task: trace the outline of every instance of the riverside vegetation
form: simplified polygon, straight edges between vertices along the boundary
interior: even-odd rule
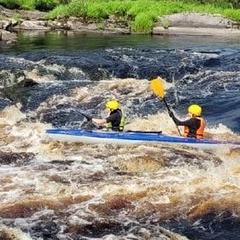
[[[131,29],[131,32],[151,33],[154,24],[161,16],[187,12],[202,13],[217,14],[240,23],[240,4],[238,0],[185,0],[181,1],[175,0],[171,1],[153,0],[0,0],[1,5],[9,9],[39,10],[46,12],[45,17],[46,20],[65,19],[72,17],[81,18],[81,21],[86,23],[94,21],[98,24],[99,29],[104,29],[106,20],[110,18],[116,19],[125,23],[127,27]],[[167,20],[162,22],[162,26],[165,28],[170,28],[170,24]],[[15,18],[18,18],[17,13]]]

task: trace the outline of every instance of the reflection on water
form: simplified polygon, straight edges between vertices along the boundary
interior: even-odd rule
[[[177,35],[173,36],[161,35],[142,35],[138,34],[134,35],[130,35],[102,34],[103,35],[95,34],[88,34],[56,32],[20,32],[18,35],[19,40],[14,46],[8,46],[8,49],[1,48],[2,50],[13,51],[28,51],[45,49],[58,50],[65,50],[65,51],[78,49],[87,50],[91,50],[111,48],[124,47],[148,49],[163,49],[170,48],[175,49],[200,47],[205,48],[217,48],[220,46],[227,45],[233,48],[237,48],[240,43],[240,38],[232,38],[229,36],[218,37],[212,36],[189,36]]]

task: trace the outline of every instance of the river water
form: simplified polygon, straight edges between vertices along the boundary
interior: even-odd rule
[[[174,239],[211,240],[233,240],[240,239],[240,149],[221,148],[214,152],[183,147],[153,144],[123,147],[118,146],[52,142],[45,138],[45,129],[54,127],[93,128],[79,113],[79,109],[95,116],[105,116],[104,103],[110,99],[118,99],[127,117],[126,130],[161,130],[165,133],[177,135],[177,129],[168,115],[163,101],[155,96],[149,86],[149,80],[160,75],[164,80],[166,101],[180,119],[185,119],[188,105],[196,102],[203,107],[203,114],[207,121],[206,138],[240,141],[240,95],[240,39],[235,39],[230,36],[221,37],[197,36],[132,36],[42,33],[20,33],[20,40],[16,45],[0,46],[0,147],[0,201],[0,232],[2,239],[66,240],[95,239],[118,240],[133,239],[148,240]]]

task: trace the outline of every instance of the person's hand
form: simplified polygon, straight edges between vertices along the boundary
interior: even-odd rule
[[[92,118],[92,121],[94,125],[98,128],[106,124],[106,119],[104,119]]]

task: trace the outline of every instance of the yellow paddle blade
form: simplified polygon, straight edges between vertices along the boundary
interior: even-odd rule
[[[156,95],[162,98],[164,98],[165,94],[164,89],[163,78],[162,80],[159,76],[158,78],[151,80],[151,83],[150,84],[153,91]]]

